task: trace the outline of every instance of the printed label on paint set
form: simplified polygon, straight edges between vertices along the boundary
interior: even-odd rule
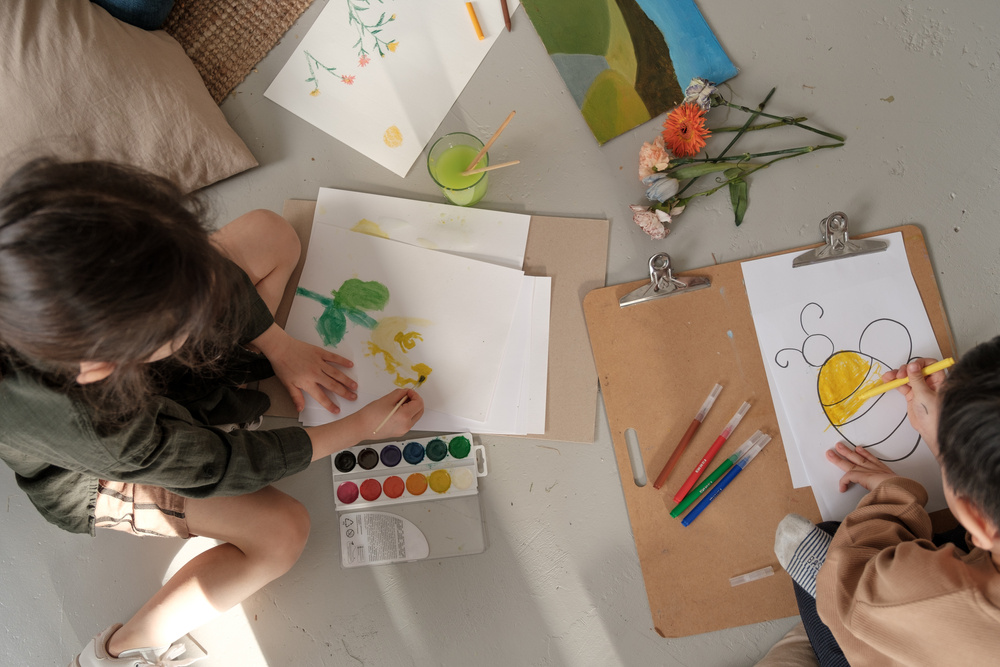
[[[485,448],[481,445],[473,445],[471,434],[466,433],[397,442],[358,446],[341,451],[335,456],[333,477],[337,509],[365,509],[382,505],[472,495],[478,492],[478,477],[486,474]]]
[[[354,512],[341,515],[342,563],[343,567],[355,567],[363,565],[374,565],[423,559],[429,555],[429,545],[423,533],[411,522],[404,518],[383,512]]]

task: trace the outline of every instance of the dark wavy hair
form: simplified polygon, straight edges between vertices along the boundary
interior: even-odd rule
[[[187,340],[172,356],[172,363],[196,370],[213,367],[233,344],[246,314],[232,309],[242,278],[240,269],[221,254],[209,240],[204,202],[196,196],[186,195],[166,179],[132,167],[98,161],[68,163],[42,157],[19,168],[0,188],[0,356],[6,364],[33,372],[51,386],[81,398],[93,407],[97,423],[122,423],[144,407],[160,387],[147,359],[166,344],[187,335]],[[115,371],[101,382],[79,385],[76,381],[81,361],[113,362]]]
[[[1000,336],[973,348],[962,357],[952,369],[944,385],[938,432],[940,458],[946,479],[955,493],[973,502],[996,526],[1000,528]]]

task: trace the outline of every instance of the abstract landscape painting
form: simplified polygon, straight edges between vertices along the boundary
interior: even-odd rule
[[[686,87],[693,77],[701,77],[720,84],[738,73],[692,0],[524,0],[525,10],[599,143],[603,143],[669,110],[682,101]]]

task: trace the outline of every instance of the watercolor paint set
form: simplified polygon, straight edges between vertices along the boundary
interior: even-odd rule
[[[479,496],[479,478],[488,474],[484,445],[474,443],[472,433],[456,433],[400,441],[358,445],[338,452],[333,459],[333,484],[341,541],[342,566],[346,568],[430,559],[483,552],[487,546]]]

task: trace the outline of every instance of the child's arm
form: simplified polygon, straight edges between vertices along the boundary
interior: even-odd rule
[[[356,400],[357,383],[341,371],[337,366],[352,367],[354,362],[325,349],[293,338],[276,324],[272,324],[265,332],[249,343],[261,351],[270,362],[277,376],[291,396],[297,411],[304,410],[303,392],[311,396],[331,413],[337,414],[341,410],[326,393],[325,389],[349,400]]]
[[[424,402],[414,389],[398,389],[370,403],[356,413],[330,423],[306,429],[313,446],[313,462],[338,451],[376,437],[375,430],[385,417],[390,414],[397,403],[405,397],[406,401],[378,431],[377,438],[389,438],[402,436],[411,430],[424,411]]]
[[[817,611],[852,664],[884,664],[888,655],[894,656],[897,664],[935,664],[928,654],[921,656],[929,636],[927,623],[943,610],[962,604],[965,566],[952,548],[937,549],[931,540],[933,531],[930,517],[924,508],[927,498],[925,489],[914,480],[896,476],[884,480],[865,496],[837,529],[816,579]]]

